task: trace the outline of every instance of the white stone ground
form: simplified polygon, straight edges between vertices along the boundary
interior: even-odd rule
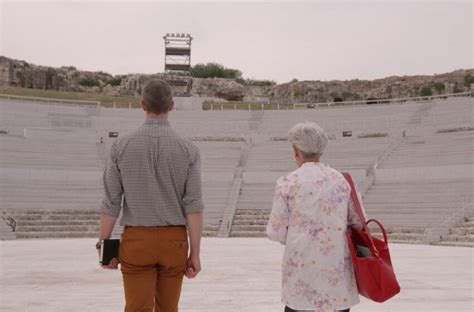
[[[0,311],[40,311],[44,312],[67,311],[122,311],[124,307],[120,272],[99,269],[94,248],[95,239],[70,239],[65,240],[32,240],[0,242]],[[283,247],[263,239],[238,238],[204,238],[202,254],[203,270],[198,279],[185,281],[180,308],[183,312],[240,311],[264,312],[283,311],[280,301],[280,264]],[[391,244],[393,260],[403,291],[395,298],[384,304],[376,304],[365,300],[351,311],[377,312],[388,311],[418,312],[427,311],[473,311],[473,293],[474,249],[468,248]]]

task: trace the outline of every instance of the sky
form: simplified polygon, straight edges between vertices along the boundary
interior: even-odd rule
[[[374,0],[252,1],[86,1],[22,1],[0,0],[0,55],[23,60],[35,64],[59,67],[71,65],[82,70],[103,71],[115,74],[164,72],[164,42],[162,37],[167,33],[190,33],[194,39],[192,43],[192,64],[214,62],[241,70],[245,78],[268,79],[283,82],[293,80],[324,80],[373,79],[396,75],[437,74],[463,68],[473,68],[474,58],[473,21],[474,9],[473,0]]]

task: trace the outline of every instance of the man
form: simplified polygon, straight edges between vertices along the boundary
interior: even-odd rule
[[[106,268],[114,270],[120,262],[123,279],[126,305],[125,312],[138,311],[173,312],[177,311],[183,277],[194,278],[200,271],[200,244],[202,229],[202,213],[203,207],[201,187],[200,156],[198,148],[191,142],[178,136],[169,125],[168,116],[174,105],[171,88],[165,81],[153,80],[148,83],[143,91],[143,97],[140,103],[146,114],[146,122],[133,132],[116,140],[112,146],[103,177],[105,196],[101,207],[100,228],[100,240],[110,238],[115,223],[122,207],[123,213],[121,223],[124,227],[118,260],[114,259]],[[186,231],[189,236],[190,252],[188,257],[188,243]]]

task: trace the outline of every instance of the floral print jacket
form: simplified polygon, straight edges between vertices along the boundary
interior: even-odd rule
[[[360,220],[355,211],[350,194],[350,186],[340,172],[323,163],[307,162],[296,170],[278,180],[276,184],[272,210],[267,228],[267,234],[270,239],[286,244],[282,266],[282,302],[294,310],[314,310],[318,312],[331,311],[349,308],[359,302],[359,298],[348,247],[346,241],[345,232],[348,225],[360,225]],[[360,200],[360,193],[357,191]]]

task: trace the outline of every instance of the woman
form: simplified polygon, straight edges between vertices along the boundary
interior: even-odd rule
[[[278,180],[276,186],[272,210],[266,233],[270,239],[285,244],[285,249],[282,268],[282,298],[286,312],[299,311],[348,311],[351,306],[359,303],[358,292],[345,235],[346,228],[350,225],[360,225],[360,220],[357,216],[350,195],[350,187],[341,173],[319,160],[328,142],[328,138],[324,130],[314,123],[307,122],[295,125],[289,132],[288,139],[292,144],[294,156],[299,168]]]

